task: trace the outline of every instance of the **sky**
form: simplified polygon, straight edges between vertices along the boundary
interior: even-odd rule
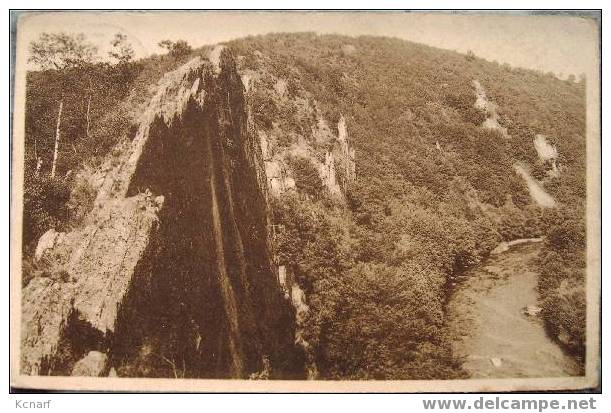
[[[578,17],[502,15],[465,15],[437,12],[253,12],[191,12],[68,12],[30,13],[21,17],[18,28],[20,43],[24,45],[44,32],[84,33],[105,55],[114,33],[121,32],[127,35],[135,50],[137,58],[164,51],[156,45],[163,39],[184,39],[195,47],[217,43],[245,36],[277,32],[291,32],[310,31],[354,36],[363,35],[392,36],[440,48],[466,52],[471,49],[477,56],[520,67],[554,73],[562,77],[572,74],[590,73],[597,65],[598,54],[596,25],[590,20]]]

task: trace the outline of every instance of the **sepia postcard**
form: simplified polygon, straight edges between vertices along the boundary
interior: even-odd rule
[[[600,387],[601,209],[600,13],[596,11],[468,11],[94,11],[12,12],[15,44],[11,187],[11,386],[15,389],[84,391],[187,392],[472,392],[585,390]]]

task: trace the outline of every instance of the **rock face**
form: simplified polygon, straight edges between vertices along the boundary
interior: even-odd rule
[[[333,134],[324,119],[319,119],[316,128],[313,132],[312,138],[317,144],[327,146],[328,150],[318,155],[308,140],[302,139],[290,147],[282,149],[273,148],[265,132],[259,130],[259,138],[265,164],[266,177],[269,193],[275,196],[279,196],[287,192],[296,190],[296,183],[291,170],[286,161],[287,156],[294,156],[308,159],[318,171],[321,182],[323,186],[329,194],[337,198],[342,198],[345,191],[356,178],[355,151],[350,145],[344,117],[341,116],[337,126],[337,136]],[[319,160],[317,155],[324,156],[324,161]]]
[[[74,367],[72,371],[72,376],[91,376],[96,377],[103,376],[107,360],[107,355],[101,352],[97,351],[90,351],[85,357],[77,362]]]
[[[345,119],[340,115],[336,128],[332,128],[324,117],[317,101],[310,95],[292,95],[290,85],[286,79],[276,77],[263,68],[259,71],[243,68],[240,73],[244,83],[248,84],[247,97],[253,108],[261,107],[262,102],[273,102],[273,107],[281,108],[282,119],[276,119],[270,124],[262,124],[257,132],[264,162],[265,178],[269,193],[276,198],[286,193],[296,191],[299,184],[299,171],[292,171],[291,160],[298,158],[307,159],[317,171],[322,185],[329,194],[341,200],[346,189],[356,176],[355,163],[355,150],[351,147]]]
[[[21,369],[23,374],[42,375],[85,374],[94,363],[97,374],[115,372],[119,376],[176,377],[245,377],[264,368],[263,361],[269,364],[271,377],[302,377],[305,372],[287,368],[299,364],[294,338],[295,312],[285,300],[271,261],[265,166],[256,132],[249,123],[243,85],[230,52],[218,47],[206,58],[196,58],[160,80],[156,94],[142,115],[139,129],[117,166],[107,173],[93,208],[82,227],[58,237],[41,252],[52,263],[54,276],[33,279],[23,291]]]
[[[50,229],[42,235],[39,240],[36,248],[34,257],[36,261],[39,261],[47,250],[52,249],[58,241],[62,234],[57,232],[53,229]]]
[[[265,175],[266,183],[269,193],[276,196],[291,190],[295,190],[295,181],[290,175],[284,162],[282,156],[274,156],[270,143],[266,134],[264,131],[259,131],[258,134],[265,167]]]
[[[521,176],[526,183],[530,196],[537,205],[544,208],[552,208],[556,206],[556,201],[550,194],[546,192],[542,184],[533,177],[531,175],[526,165],[519,162],[514,164],[514,168],[517,174]]]
[[[162,205],[145,193],[133,197],[109,200],[93,210],[84,227],[64,235],[61,243],[55,243],[53,249],[45,251],[53,266],[51,270],[52,277],[33,278],[23,291],[22,300],[22,353],[21,362],[22,372],[26,374],[69,374],[73,363],[89,350],[102,350],[106,345],[106,337],[115,331],[118,311],[133,278],[136,265],[157,228],[157,214]]]
[[[344,192],[356,178],[355,157],[355,150],[350,145],[348,141],[348,136],[345,119],[342,115],[337,125],[338,137],[331,137],[331,149],[325,155],[325,162],[320,165],[320,176],[323,183],[331,195],[341,197]]]
[[[282,265],[278,269],[279,281],[283,290],[285,298],[292,305],[296,312],[296,326],[294,339],[296,344],[303,350],[303,354],[305,358],[304,362],[306,370],[306,378],[309,380],[314,380],[318,378],[318,369],[316,365],[316,358],[312,347],[304,337],[304,332],[306,321],[309,311],[309,307],[306,302],[305,292],[301,288],[297,282],[292,272]]]
[[[473,85],[475,89],[476,99],[474,106],[477,109],[481,110],[486,113],[486,119],[481,126],[488,129],[497,130],[505,139],[510,137],[508,133],[507,128],[503,127],[499,124],[498,106],[492,101],[488,99],[485,89],[478,80],[473,80]]]
[[[559,175],[559,170],[556,162],[558,155],[557,148],[549,143],[546,136],[539,134],[537,134],[533,140],[533,144],[537,153],[539,159],[541,163],[549,165],[549,169],[547,172],[548,177],[557,178]]]

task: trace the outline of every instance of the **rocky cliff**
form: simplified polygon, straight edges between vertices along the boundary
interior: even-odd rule
[[[198,57],[161,79],[155,95],[142,115],[138,133],[122,152],[115,166],[106,171],[93,208],[82,226],[68,233],[48,236],[38,255],[49,262],[50,276],[34,278],[23,291],[21,367],[24,375],[79,374],[162,377],[227,377],[244,378],[259,374],[272,377],[301,377],[299,356],[294,341],[294,311],[285,300],[272,262],[265,171],[258,136],[248,119],[244,88],[231,53],[218,46],[208,57]]]

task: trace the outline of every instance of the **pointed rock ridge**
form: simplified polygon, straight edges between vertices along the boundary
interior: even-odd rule
[[[265,170],[268,189],[269,193],[274,196],[280,196],[285,193],[296,190],[296,183],[286,158],[292,156],[308,159],[318,170],[319,176],[323,185],[330,194],[339,198],[343,197],[343,190],[354,178],[354,149],[350,148],[346,140],[340,141],[332,134],[330,139],[332,148],[324,153],[324,161],[319,161],[314,150],[305,140],[301,139],[290,147],[277,152],[272,147],[266,133],[259,131],[260,146],[265,160]],[[338,180],[337,166],[338,158],[340,163],[342,180]]]
[[[323,184],[327,189],[331,195],[338,196],[342,195],[341,189],[337,181],[336,177],[335,160],[333,155],[330,151],[325,154],[325,162],[320,164],[319,165],[319,173],[321,180]]]
[[[291,105],[301,114],[301,119],[313,119],[309,126],[312,133],[304,135],[290,131],[286,131],[276,126],[266,131],[259,130],[260,147],[265,161],[266,180],[269,193],[277,198],[286,192],[296,190],[296,177],[291,169],[289,158],[293,157],[306,158],[318,169],[319,176],[324,187],[328,193],[337,198],[343,198],[343,194],[347,188],[356,178],[355,157],[355,150],[351,146],[344,116],[340,115],[336,128],[331,128],[318,107],[316,102],[302,97],[296,97],[291,101],[287,96],[287,80],[280,78],[274,78],[274,83],[270,95],[277,100],[282,100],[284,104]],[[278,144],[281,138],[284,144]]]
[[[507,128],[503,127],[499,124],[498,106],[493,102],[488,99],[485,89],[478,80],[473,80],[472,83],[475,89],[476,101],[474,104],[475,108],[486,113],[487,119],[482,123],[481,127],[492,130],[496,130],[505,138],[511,137],[508,133]]]
[[[293,272],[285,266],[283,265],[278,267],[278,276],[285,295],[285,300],[288,300],[295,309],[296,317],[296,326],[294,339],[296,344],[302,349],[305,356],[306,379],[313,380],[318,377],[318,369],[316,363],[316,358],[312,347],[304,337],[304,332],[309,311],[309,307],[306,302],[306,294],[296,281]]]
[[[532,177],[526,165],[519,162],[514,165],[514,169],[518,175],[519,175],[524,179],[532,199],[538,205],[544,208],[552,208],[556,206],[556,201],[551,195],[546,192],[542,184]]]
[[[337,139],[331,134],[332,147],[325,155],[325,162],[319,164],[319,173],[323,184],[332,196],[342,197],[345,191],[356,178],[355,155],[355,150],[350,146],[346,124],[345,117],[341,114],[337,126]],[[323,121],[323,127],[327,123]],[[321,124],[319,119],[319,126]]]
[[[339,145],[334,148],[335,156],[341,163],[343,170],[343,178],[341,184],[345,190],[356,178],[355,149],[351,147],[349,140],[347,128],[345,119],[343,115],[341,115],[337,125],[338,133],[338,137],[337,141]]]
[[[213,66],[213,69],[216,74],[219,74],[221,70],[221,55],[224,50],[225,50],[225,46],[223,45],[216,45],[210,53],[208,57]]]
[[[114,371],[119,376],[167,377],[173,374],[171,365],[180,366],[187,377],[247,377],[250,373],[262,370],[261,359],[269,358],[273,376],[299,377],[304,372],[286,368],[296,364],[285,361],[295,355],[293,313],[283,298],[283,293],[272,266],[268,225],[269,221],[263,156],[255,131],[249,127],[243,86],[230,51],[215,47],[209,58],[198,57],[160,79],[156,92],[142,115],[137,135],[122,152],[117,166],[107,171],[93,209],[83,223],[41,254],[49,256],[51,277],[34,277],[23,290],[21,373],[33,375],[70,375],[95,358],[96,372]]]
[[[338,131],[338,138],[339,142],[347,142],[347,131],[345,119],[341,114],[339,119],[337,127]]]
[[[205,92],[200,86],[201,73],[205,61],[200,57],[196,57],[179,68],[164,75],[157,85],[156,92],[145,110],[140,117],[139,128],[130,146],[127,150],[128,156],[114,169],[106,176],[96,198],[96,205],[110,199],[124,197],[143,150],[148,140],[151,127],[157,119],[169,126],[175,121],[179,119],[190,99],[200,100],[204,98]]]

